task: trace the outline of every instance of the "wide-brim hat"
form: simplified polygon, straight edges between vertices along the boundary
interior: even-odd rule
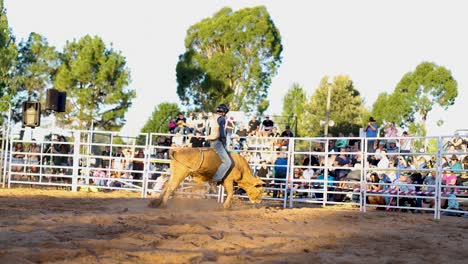
[[[376,122],[376,120],[372,117],[370,117],[369,120],[369,122]]]

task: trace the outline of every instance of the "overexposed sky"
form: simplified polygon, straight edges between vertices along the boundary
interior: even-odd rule
[[[81,37],[87,34],[101,36],[106,43],[111,43],[126,56],[132,77],[131,87],[137,91],[137,97],[126,116],[127,123],[121,132],[128,134],[138,133],[158,103],[166,101],[178,103],[175,69],[179,55],[184,52],[184,41],[187,28],[204,18],[209,17],[223,7],[228,6],[236,10],[241,8],[262,5],[266,6],[281,34],[283,47],[283,62],[270,88],[270,114],[281,113],[283,96],[294,81],[300,83],[310,95],[318,86],[321,78],[326,75],[348,74],[364,98],[369,109],[381,92],[391,92],[405,73],[412,70],[423,61],[430,61],[449,68],[458,82],[459,96],[447,112],[437,109],[428,115],[428,135],[451,134],[456,129],[468,129],[468,119],[464,116],[468,109],[468,40],[466,28],[468,24],[468,1],[394,0],[383,1],[365,0],[268,1],[174,0],[161,1],[137,0],[5,0],[9,22],[18,41],[27,38],[30,32],[36,32],[46,37],[50,43],[61,49],[67,40]],[[435,125],[440,118],[446,123],[440,128]]]

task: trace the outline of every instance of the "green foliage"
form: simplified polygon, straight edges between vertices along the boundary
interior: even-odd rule
[[[329,127],[329,132],[336,136],[342,131],[345,135],[352,131],[356,136],[360,127],[362,127],[363,120],[363,116],[367,115],[360,93],[354,87],[352,82],[348,76],[344,75],[334,77],[332,84],[328,84],[328,76],[322,78],[320,85],[305,106],[304,117],[304,134],[300,136],[319,136],[323,135],[323,126],[320,125],[320,120],[325,120],[326,114],[326,106],[328,91],[328,85],[332,86],[331,97],[330,119],[336,123],[333,127]]]
[[[101,38],[97,36],[93,37],[88,35],[80,39],[67,43],[61,55],[61,64],[56,75],[54,82],[55,87],[59,89],[67,92],[67,102],[68,106],[67,113],[59,117],[62,124],[80,128],[91,128],[91,124],[94,123],[94,127],[106,130],[116,130],[123,126],[125,122],[124,116],[131,104],[132,99],[135,98],[135,91],[128,87],[130,80],[130,72],[126,65],[126,58],[120,53],[112,48],[107,48]]]
[[[15,75],[16,81],[17,93],[15,97],[15,108],[14,121],[19,122],[22,116],[21,109],[23,102],[32,100],[41,102],[43,106],[45,102],[45,93],[46,89],[52,87],[52,77],[58,66],[58,54],[53,46],[49,46],[47,40],[42,36],[33,32],[29,36],[28,41],[19,43],[19,52],[16,76]]]
[[[156,106],[150,118],[143,127],[141,131],[143,133],[168,133],[169,131],[168,125],[171,118],[175,118],[177,114],[180,110],[177,104],[164,102]]]
[[[9,26],[5,8],[4,7],[4,1],[0,0],[0,100],[5,100],[11,102],[13,93],[15,93],[13,79],[14,69],[16,61],[17,55],[17,47],[15,43],[15,38]],[[4,103],[0,103],[0,111],[4,111],[8,109],[8,105]]]
[[[304,117],[304,110],[307,100],[307,96],[305,91],[301,85],[297,83],[294,83],[283,98],[283,108],[282,115],[284,116],[291,117],[296,116],[298,121],[297,128],[298,137],[299,136],[307,134],[306,129]]]
[[[178,86],[177,93],[183,104],[194,110],[214,109],[221,102],[227,102],[232,110],[264,111],[267,105],[265,102],[272,77],[276,74],[281,61],[282,44],[280,35],[269,14],[264,6],[251,8],[247,8],[234,12],[229,8],[223,8],[212,17],[204,19],[189,28],[185,41],[186,52],[180,56],[176,69]]]
[[[403,127],[407,127],[414,131],[416,135],[426,135],[426,122],[428,114],[436,104],[446,109],[454,103],[458,93],[457,83],[450,71],[443,67],[429,62],[423,62],[416,67],[415,71],[407,73],[403,76],[392,94],[381,93],[375,103],[373,104],[372,114],[381,120],[394,121]],[[419,124],[414,126],[414,122],[419,118]]]

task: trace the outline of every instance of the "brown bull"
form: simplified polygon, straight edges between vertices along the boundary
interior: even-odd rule
[[[151,201],[149,206],[154,207],[160,206],[162,207],[166,206],[168,200],[179,185],[186,177],[190,176],[199,183],[204,182],[211,181],[221,161],[215,151],[210,148],[179,148],[171,151],[171,160],[170,167],[171,175],[162,192],[159,198]],[[230,208],[234,190],[234,183],[246,191],[250,201],[257,203],[261,203],[263,188],[262,190],[263,181],[259,178],[253,175],[247,162],[243,157],[236,153],[230,153],[234,163],[234,167],[224,179],[222,183],[227,193],[227,197],[224,203],[224,208]]]

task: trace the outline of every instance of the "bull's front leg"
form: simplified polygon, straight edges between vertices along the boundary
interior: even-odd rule
[[[170,178],[166,183],[164,188],[159,198],[154,200],[150,201],[149,206],[152,207],[163,207],[163,208],[167,206],[167,202],[170,197],[174,192],[182,181],[188,176],[188,170],[179,168],[180,169],[176,169],[176,166],[171,166],[171,174]]]
[[[232,178],[226,178],[223,183],[223,185],[226,191],[227,195],[226,199],[223,205],[225,209],[227,209],[231,207],[233,195],[234,189],[234,184]]]

